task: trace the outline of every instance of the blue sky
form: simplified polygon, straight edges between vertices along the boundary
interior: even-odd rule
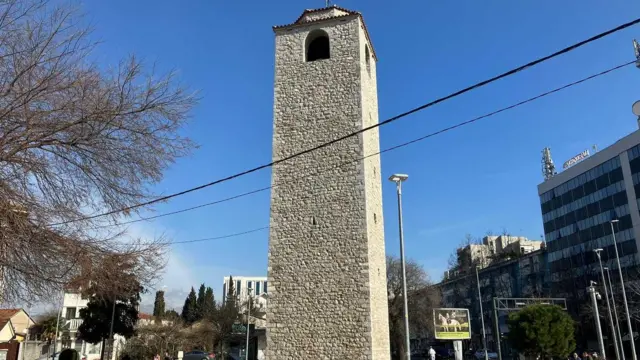
[[[479,237],[489,230],[537,238],[543,233],[536,186],[541,181],[540,150],[549,145],[557,165],[594,144],[604,147],[637,128],[630,104],[639,98],[640,69],[628,68],[513,110],[382,156],[382,175],[401,172],[411,175],[404,188],[406,255],[422,264],[438,280],[452,251],[469,233]],[[204,183],[271,161],[274,37],[271,26],[293,22],[305,8],[323,7],[323,0],[229,1],[110,0],[85,2],[82,7],[95,27],[94,37],[103,42],[95,54],[101,64],[108,67],[132,52],[163,70],[178,69],[181,81],[201,94],[202,99],[184,133],[201,145],[192,156],[178,160],[155,190],[167,194]],[[414,1],[342,0],[336,5],[363,12],[378,58],[378,91],[381,120],[631,20],[640,10],[638,1],[512,1],[504,0]],[[385,148],[499,108],[633,59],[632,39],[640,36],[638,25],[539,66],[381,128],[381,147]],[[230,239],[173,246],[166,277],[157,287],[165,286],[175,304],[181,302],[186,291],[202,282],[213,286],[219,298],[223,275],[266,275],[268,235],[266,231]],[[269,225],[269,193],[264,193],[131,227],[133,232],[147,237],[165,232],[177,241],[218,236]],[[270,170],[266,170],[172,200],[155,208],[158,213],[181,209],[270,185]],[[398,251],[394,184],[383,182],[387,253],[396,255]]]

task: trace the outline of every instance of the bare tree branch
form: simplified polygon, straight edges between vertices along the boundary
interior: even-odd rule
[[[161,180],[164,172],[177,158],[189,154],[195,144],[178,134],[198,99],[177,83],[174,72],[159,76],[146,71],[142,63],[132,56],[111,69],[102,70],[89,59],[97,44],[89,39],[90,29],[81,24],[81,14],[72,7],[43,0],[0,0],[0,284],[0,302],[37,301],[58,291],[72,279],[77,283],[80,278],[104,281],[105,270],[97,270],[107,256],[124,256],[142,284],[152,281],[163,267],[167,241],[163,238],[127,241],[126,230],[96,231],[99,220],[77,222],[54,227],[49,224],[65,222],[93,213],[114,210],[153,198],[151,185]],[[113,215],[110,221],[116,221],[119,215]]]

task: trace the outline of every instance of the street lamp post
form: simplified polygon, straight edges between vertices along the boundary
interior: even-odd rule
[[[63,307],[60,308],[57,315],[56,329],[54,342],[53,353],[54,354],[56,353],[57,349],[58,340],[59,332],[59,327],[61,314],[63,310],[64,305],[64,301],[63,303]]]
[[[604,269],[607,273],[608,283],[609,289],[611,293],[611,297],[614,315],[616,324],[617,334],[617,340],[619,341],[619,345],[621,360],[625,360],[624,348],[622,338],[621,330],[619,322],[619,318],[618,316],[616,302],[615,302],[613,286],[611,280],[611,276],[609,267],[604,267]]]
[[[593,310],[594,314],[597,336],[601,354],[603,359],[606,358],[604,345],[599,315],[597,300],[597,297],[600,297],[600,294],[597,293],[593,285],[597,283],[591,281],[591,285],[588,287],[588,291],[590,294],[592,301]]]
[[[601,254],[599,254],[603,251],[602,247],[594,250],[599,262],[601,273],[602,282],[605,294],[607,308],[614,346],[614,348],[616,355],[616,359],[621,360],[619,352],[618,343],[616,337],[616,332],[613,318],[611,310],[608,292],[607,285],[605,278],[604,271],[602,263]]]
[[[252,289],[251,287],[247,287],[248,302],[247,303],[247,321],[246,338],[245,359],[245,360],[249,360],[248,359],[250,332],[250,320],[251,300],[251,295]]]
[[[622,292],[624,305],[626,314],[626,318],[630,340],[630,346],[632,353],[632,359],[637,360],[636,351],[634,341],[634,335],[631,322],[628,305],[621,266],[620,261],[615,234],[614,227],[613,223],[617,223],[620,221],[616,219],[610,221],[611,231],[617,264],[620,280],[620,284]]]
[[[403,288],[404,312],[405,336],[406,337],[405,342],[407,356],[407,360],[411,360],[410,339],[409,322],[406,275],[406,267],[404,253],[403,221],[402,214],[402,188],[401,184],[408,179],[408,175],[404,174],[394,174],[388,179],[396,184],[398,209],[399,238],[400,246],[400,256],[402,272]]]
[[[486,335],[484,319],[481,290],[479,279],[478,269],[478,265],[475,268],[477,283],[478,298],[480,306],[480,312],[482,331],[484,354],[485,360],[488,360],[488,353],[486,341]]]

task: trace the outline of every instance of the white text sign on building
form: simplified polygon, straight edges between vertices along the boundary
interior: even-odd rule
[[[586,150],[585,150],[581,153],[573,157],[567,161],[563,164],[563,168],[566,169],[572,166],[588,157],[590,154],[588,149]]]

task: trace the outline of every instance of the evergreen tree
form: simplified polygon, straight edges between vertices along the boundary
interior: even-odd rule
[[[205,307],[204,302],[205,304],[205,300],[206,290],[204,282],[200,287],[198,292],[197,301],[197,320],[200,320],[204,318]]]
[[[101,269],[118,269],[117,273],[109,272],[98,281],[92,282],[88,288],[83,291],[83,295],[88,296],[88,302],[86,307],[80,310],[80,317],[84,320],[78,329],[78,337],[92,344],[97,344],[109,337],[112,327],[114,335],[118,334],[128,339],[136,334],[136,327],[138,320],[138,309],[141,298],[140,294],[145,291],[134,272],[136,261],[116,255],[104,258]]]
[[[203,310],[202,312],[203,318],[207,318],[209,319],[213,316],[215,309],[215,303],[213,291],[211,287],[207,287],[206,289],[203,306]]]
[[[173,309],[169,309],[171,310],[167,310],[164,315],[164,319],[175,321],[181,319],[181,316]]]
[[[237,299],[235,293],[235,289],[233,277],[230,276],[228,290],[227,289],[227,294],[223,295],[225,296],[225,303],[229,301],[231,301],[235,304]]]
[[[574,332],[574,323],[571,317],[559,306],[538,304],[528,306],[516,312],[511,313],[508,320],[509,332],[507,337],[513,348],[519,352],[530,356],[539,357],[542,359],[559,358],[566,358],[575,347]]]
[[[87,307],[80,310],[80,317],[84,320],[78,329],[78,334],[80,338],[92,344],[97,344],[109,337],[113,309],[114,305],[113,300],[95,295],[90,295]],[[138,286],[137,290],[126,293],[122,293],[116,296],[114,323],[113,329],[115,334],[121,335],[127,339],[135,335],[135,329],[138,319],[138,308],[140,300],[140,293],[144,291],[143,286]]]
[[[188,296],[185,300],[185,304],[184,304],[181,316],[183,320],[186,324],[192,324],[198,320],[197,315],[197,297],[194,288],[192,287],[190,292]]]
[[[164,316],[165,312],[165,306],[164,291],[157,291],[156,294],[154,304],[153,316],[155,317],[156,321],[161,321]]]

